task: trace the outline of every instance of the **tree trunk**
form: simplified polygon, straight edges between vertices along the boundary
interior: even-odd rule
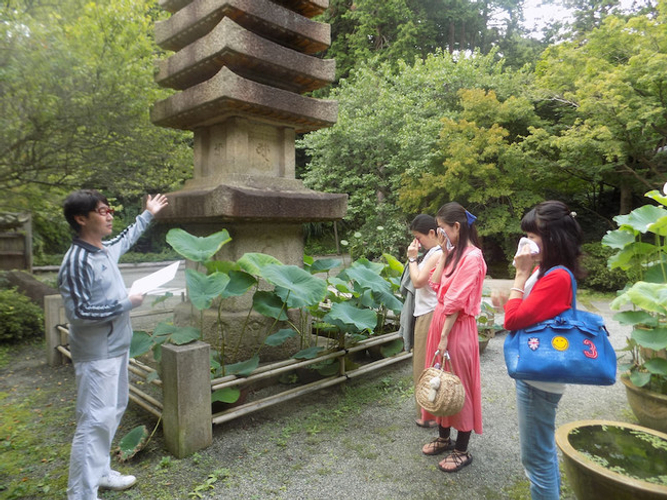
[[[620,204],[619,215],[629,214],[632,209],[632,191],[628,183],[622,183],[620,187]]]
[[[466,48],[465,37],[465,21],[461,21],[461,26],[459,36],[459,51],[464,52]]]

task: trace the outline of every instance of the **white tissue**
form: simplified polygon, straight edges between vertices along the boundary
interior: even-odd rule
[[[538,246],[534,241],[529,239],[526,237],[522,237],[519,241],[518,246],[515,257],[522,252],[523,248],[528,245],[530,249],[530,253],[534,255],[540,253],[540,250]],[[514,259],[512,265],[517,266]]]

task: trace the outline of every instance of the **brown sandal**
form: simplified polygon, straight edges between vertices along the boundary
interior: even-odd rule
[[[456,472],[460,470],[464,467],[472,463],[473,457],[467,452],[455,450],[437,465],[439,469],[444,472]],[[444,464],[453,465],[455,466],[452,468],[446,468]]]
[[[454,449],[455,443],[449,438],[442,438],[438,437],[433,440],[425,445],[422,449],[423,454],[428,455],[437,455]]]

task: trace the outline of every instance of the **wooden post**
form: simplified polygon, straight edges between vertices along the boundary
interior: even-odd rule
[[[162,371],[161,376],[163,384],[163,427],[166,447],[176,458],[183,458],[212,444],[211,384],[210,377],[210,346],[204,342],[198,341],[184,345],[163,344],[162,349]]]
[[[47,362],[49,366],[58,366],[66,363],[67,359],[58,349],[59,346],[67,343],[67,338],[63,339],[64,334],[61,333],[57,326],[67,323],[62,297],[59,295],[48,295],[44,297],[44,313],[45,335],[47,350]]]

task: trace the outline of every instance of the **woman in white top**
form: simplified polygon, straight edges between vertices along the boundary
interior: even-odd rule
[[[415,302],[414,311],[415,323],[414,327],[413,368],[413,378],[415,387],[424,368],[426,345],[429,328],[437,300],[435,291],[428,284],[429,276],[436,265],[441,252],[437,232],[438,225],[434,217],[424,214],[420,214],[411,222],[410,229],[414,238],[407,251],[410,278],[415,289]],[[438,425],[434,420],[428,421],[421,420],[421,410],[417,405],[417,415],[416,424],[421,427],[434,427]],[[419,254],[420,247],[424,250],[424,254],[420,259]]]

